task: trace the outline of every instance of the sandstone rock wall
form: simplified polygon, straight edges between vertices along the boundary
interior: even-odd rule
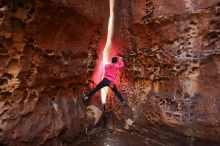
[[[113,106],[118,126],[121,127],[128,123],[130,127],[146,136],[159,137],[165,145],[175,140],[179,142],[183,135],[220,142],[219,111],[219,61],[219,29],[220,5],[217,0],[204,1],[200,0],[172,0],[168,1],[160,0],[123,0],[116,2],[115,13],[116,11],[115,30],[113,40],[123,47],[122,54],[126,59],[126,67],[119,81],[119,88],[127,99],[134,113],[133,118],[126,123],[122,116],[127,116],[117,103],[117,98],[109,98],[114,100]],[[19,0],[13,1],[1,0],[0,7],[0,127],[0,143],[8,145],[34,145],[43,144],[61,145],[71,140],[96,120],[91,118],[92,112],[87,116],[85,107],[80,100],[86,82],[91,76],[95,66],[100,42],[106,34],[109,11],[108,1],[98,0],[81,1],[73,0],[33,0],[27,1]]]
[[[8,145],[35,145],[44,144],[61,145],[62,142],[71,140],[80,133],[85,131],[85,128],[94,123],[92,116],[87,117],[85,106],[81,102],[82,89],[92,73],[97,55],[96,49],[102,36],[107,31],[102,27],[107,26],[108,14],[108,1],[75,1],[35,0],[28,1],[18,0],[0,0],[0,12],[1,16],[0,21],[0,105],[0,143]]]
[[[220,136],[219,125],[220,120],[219,117],[219,93],[218,89],[220,85],[219,78],[219,22],[219,13],[220,7],[218,1],[210,1],[206,2],[202,1],[148,1],[131,1],[121,4],[121,7],[126,7],[126,10],[131,10],[130,13],[122,10],[120,18],[121,22],[118,29],[122,31],[121,36],[127,43],[128,49],[123,52],[127,59],[126,67],[122,81],[122,90],[127,98],[135,113],[134,120],[136,125],[136,129],[145,133],[151,133],[157,136],[159,132],[162,136],[163,130],[168,133],[168,129],[174,130],[173,136],[169,135],[168,141],[178,133],[188,136],[193,133],[197,138],[218,141]],[[129,21],[123,21],[126,17]]]

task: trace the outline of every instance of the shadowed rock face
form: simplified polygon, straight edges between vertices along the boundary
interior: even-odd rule
[[[168,1],[140,0],[136,1],[129,0],[125,1],[117,1],[115,9],[116,15],[114,36],[113,41],[121,42],[124,47],[122,51],[126,59],[126,66],[119,81],[121,83],[119,87],[132,109],[134,116],[130,117],[117,103],[117,99],[108,97],[107,108],[113,108],[116,126],[121,128],[130,123],[129,128],[151,137],[163,138],[162,143],[166,144],[182,135],[220,142],[219,112],[220,62],[219,38],[220,24],[220,6],[217,0],[212,0],[205,2],[201,0]],[[13,1],[0,0],[0,106],[0,143],[11,145],[29,145],[46,144],[59,145],[72,140],[97,120],[92,111],[88,113],[80,98],[87,80],[91,76],[96,63],[98,47],[102,37],[106,35],[109,9],[108,1],[98,0],[81,1],[75,0],[35,0],[25,1],[19,0]]]
[[[96,48],[102,33],[104,33],[103,27],[106,23],[108,19],[108,2],[100,1],[90,1],[86,3],[75,1],[43,1],[25,1],[21,0],[17,1],[1,1],[1,18],[0,67],[0,123],[0,135],[1,143],[9,145],[36,145],[50,143],[54,144],[58,141],[68,141],[94,123],[96,117],[87,116],[86,109],[80,99],[85,82],[90,76],[95,65],[96,53]]]

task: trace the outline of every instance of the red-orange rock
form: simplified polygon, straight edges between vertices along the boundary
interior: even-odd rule
[[[115,25],[113,41],[113,46],[124,48],[120,51],[126,59],[126,66],[118,82],[120,84],[119,88],[127,100],[133,112],[132,114],[118,104],[117,98],[109,98],[107,104],[108,110],[114,113],[116,127],[136,130],[145,135],[160,139],[163,144],[168,145],[175,139],[180,146],[184,138],[207,140],[220,142],[219,94],[220,80],[219,53],[220,5],[218,0],[210,0],[206,2],[202,0],[186,0],[182,1],[172,0],[168,1],[162,0],[144,0],[130,1],[116,1],[115,8]],[[95,66],[100,42],[106,35],[109,12],[109,6],[108,1],[98,0],[81,1],[77,0],[33,0],[27,1],[19,0],[11,1],[0,1],[0,45],[0,143],[8,145],[56,145],[67,144],[86,129],[93,125],[99,116],[92,118],[92,111],[87,112],[86,107],[82,102],[81,97],[87,82],[90,77]]]

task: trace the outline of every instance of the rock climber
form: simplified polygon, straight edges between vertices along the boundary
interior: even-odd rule
[[[111,63],[105,65],[104,70],[104,77],[102,81],[91,91],[85,96],[83,96],[83,100],[84,102],[88,101],[90,97],[94,95],[97,91],[106,86],[109,86],[115,94],[116,94],[120,101],[124,106],[128,106],[126,101],[118,90],[114,82],[115,78],[116,78],[117,72],[118,70],[124,67],[124,63],[125,59],[123,57],[115,56],[111,58]]]

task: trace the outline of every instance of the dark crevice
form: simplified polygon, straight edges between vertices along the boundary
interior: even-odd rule
[[[4,16],[4,14],[1,10],[0,12],[0,18],[3,18]]]
[[[0,0],[0,8],[7,6],[9,3],[8,4],[9,0]]]

